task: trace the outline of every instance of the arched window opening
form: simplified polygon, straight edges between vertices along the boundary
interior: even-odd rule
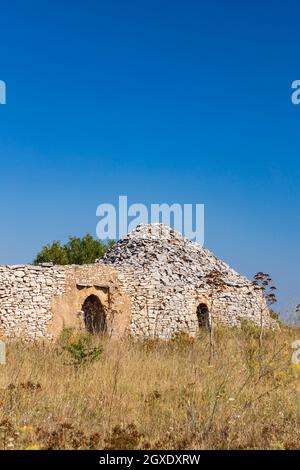
[[[198,324],[199,328],[202,328],[209,329],[209,310],[207,305],[203,303],[200,303],[197,308],[197,314]]]
[[[82,309],[84,316],[84,320],[86,329],[89,333],[96,334],[102,334],[106,332],[106,317],[105,312],[103,306],[98,297],[94,295],[89,295],[91,296],[87,297],[82,307]]]

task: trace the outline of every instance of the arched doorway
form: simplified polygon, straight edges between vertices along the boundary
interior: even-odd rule
[[[196,315],[197,313],[198,324],[199,328],[202,328],[209,329],[209,311],[208,306],[204,303],[200,303],[197,308]]]
[[[84,321],[86,329],[89,333],[96,334],[102,334],[106,332],[106,315],[102,304],[99,299],[96,295],[91,295],[87,298],[83,304],[82,309],[84,316]]]

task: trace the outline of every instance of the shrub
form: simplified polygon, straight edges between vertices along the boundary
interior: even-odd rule
[[[41,264],[39,263],[51,262],[58,265],[66,265],[73,264],[78,265],[94,263],[97,258],[102,258],[107,251],[113,246],[114,242],[110,241],[104,243],[99,240],[93,238],[91,235],[87,234],[83,238],[75,237],[69,237],[69,241],[63,245],[59,241],[55,241],[51,244],[45,245],[37,255],[32,264]]]

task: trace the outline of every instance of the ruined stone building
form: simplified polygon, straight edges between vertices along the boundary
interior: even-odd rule
[[[211,317],[215,323],[239,326],[243,318],[259,324],[262,311],[264,324],[271,327],[272,323],[260,290],[255,289],[250,281],[236,272],[206,249],[201,247],[164,225],[140,225],[117,243],[104,257],[93,265],[76,266],[30,265],[0,266],[0,336],[19,336],[31,339],[45,338],[52,339],[59,335],[63,327],[76,327],[95,333],[102,333],[115,338],[128,334],[139,337],[168,339],[181,332],[195,336],[200,328],[206,327]]]

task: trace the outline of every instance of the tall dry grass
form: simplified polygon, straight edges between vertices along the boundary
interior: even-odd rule
[[[209,336],[203,331],[195,341],[183,336],[169,342],[153,341],[135,342],[131,340],[116,342],[82,336],[70,331],[65,332],[57,343],[31,345],[20,342],[12,342],[7,345],[7,364],[0,366],[0,449],[133,449],[138,448],[151,449],[291,449],[300,447],[300,417],[298,413],[297,370],[291,367],[291,342],[300,337],[300,330],[284,328],[279,331],[266,333],[262,349],[259,349],[259,332],[250,325],[245,325],[242,330],[220,329],[215,331],[215,352],[213,363],[209,366]]]

